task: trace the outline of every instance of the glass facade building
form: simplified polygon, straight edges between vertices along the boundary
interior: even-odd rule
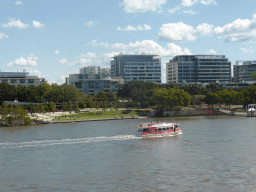
[[[157,83],[161,83],[161,59],[159,58],[153,58],[158,55],[143,55],[145,54],[137,55],[125,55],[119,54],[119,55],[112,57],[111,64],[111,77],[114,77],[112,78],[118,77],[123,78],[125,83],[126,83],[133,80],[142,81],[148,81]]]
[[[180,55],[182,56],[177,56],[170,60],[166,65],[166,83],[172,83],[176,84],[184,82],[191,83],[207,83],[219,81],[222,82],[231,82],[231,62],[223,55]]]
[[[238,62],[237,61],[236,65],[233,66],[234,82],[252,81],[253,81],[253,78],[249,75],[252,73],[256,73],[256,61],[246,61],[242,63],[244,64],[242,65],[237,64],[240,63]]]
[[[85,94],[90,94],[94,95],[100,92],[100,91],[107,92],[116,92],[117,89],[121,83],[123,83],[122,79],[111,79],[110,74],[110,68],[102,68],[99,66],[88,66],[90,67],[84,67],[79,69],[80,73],[78,74],[69,74],[69,77],[66,78],[66,83],[70,85],[74,85],[77,89],[81,91]]]

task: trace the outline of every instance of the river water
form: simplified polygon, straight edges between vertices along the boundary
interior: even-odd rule
[[[206,116],[204,117],[145,119],[87,122],[64,124],[53,124],[14,128],[0,128],[0,191],[256,191],[256,118],[217,116]],[[183,134],[178,136],[158,138],[149,138],[145,139],[135,137],[135,127],[144,122],[155,120],[170,122],[174,121],[180,123]]]

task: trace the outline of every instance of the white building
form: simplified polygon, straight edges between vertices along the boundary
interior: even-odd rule
[[[29,73],[24,71],[25,72],[0,72],[0,83],[8,83],[8,84],[17,86],[20,85],[26,86],[33,85],[39,85],[45,82],[45,80],[44,78],[40,78],[37,76],[28,76]]]

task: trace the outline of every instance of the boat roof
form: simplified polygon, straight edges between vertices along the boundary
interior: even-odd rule
[[[164,123],[159,123],[154,125],[154,127],[158,127],[169,126],[173,126],[178,123],[168,123],[162,122]]]
[[[140,126],[136,128],[142,128],[157,127],[164,127],[177,125],[180,123],[173,123],[159,122],[149,122],[141,124],[140,125]]]

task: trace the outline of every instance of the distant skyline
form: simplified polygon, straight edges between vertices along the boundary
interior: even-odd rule
[[[44,78],[50,83],[63,84],[69,73],[78,73],[80,68],[85,66],[96,65],[103,67],[110,67],[111,57],[120,53],[127,54],[138,54],[142,53],[159,55],[162,61],[162,83],[166,83],[166,63],[176,55],[189,54],[210,54],[225,55],[233,65],[239,60],[256,60],[255,52],[256,28],[256,1],[250,0],[235,0],[231,1],[209,0],[128,0],[113,1],[108,0],[102,1],[98,0],[92,1],[72,0],[74,1],[44,0],[25,1],[21,0],[1,0],[0,5],[0,70],[13,72],[24,69],[32,75],[37,75]]]

